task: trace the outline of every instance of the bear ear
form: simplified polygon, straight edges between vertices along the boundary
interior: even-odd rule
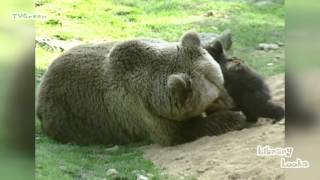
[[[223,45],[224,50],[228,51],[232,46],[233,43],[232,38],[232,34],[230,30],[226,30],[217,38],[221,41],[222,47]]]
[[[186,33],[182,36],[181,41],[182,46],[192,48],[199,48],[201,44],[200,38],[198,34],[195,32],[194,32],[191,31]]]
[[[167,82],[169,89],[180,90],[190,90],[192,85],[191,78],[187,76],[187,75],[183,73],[178,73],[180,74],[173,74],[168,77],[168,81]]]
[[[223,46],[220,40],[215,41],[212,45],[209,46],[210,52],[211,53],[215,54],[213,55],[218,55],[223,53]]]
[[[191,78],[187,75],[183,73],[179,73],[181,74],[174,74],[169,76],[168,79],[167,83],[170,91],[173,95],[178,103],[178,104],[183,105],[186,101],[190,95],[190,94],[192,91],[192,82]]]

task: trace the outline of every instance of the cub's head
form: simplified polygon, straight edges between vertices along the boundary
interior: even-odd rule
[[[185,120],[201,114],[216,99],[220,96],[221,88],[223,88],[224,81],[220,66],[219,65],[206,50],[201,47],[200,39],[197,33],[193,32],[188,32],[182,36],[180,43],[176,46],[171,59],[167,60],[161,60],[167,62],[166,71],[165,79],[160,79],[160,81],[164,82],[164,90],[166,93],[166,97],[162,96],[158,103],[152,103],[156,112],[161,116],[169,119],[178,120]]]
[[[211,42],[203,47],[208,51],[208,52],[221,66],[225,66],[225,65],[230,59],[225,52],[224,48],[223,47],[222,42],[220,40],[216,40],[216,41]]]

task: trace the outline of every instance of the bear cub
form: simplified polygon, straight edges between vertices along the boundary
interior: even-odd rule
[[[274,123],[280,120],[284,117],[284,110],[281,106],[277,105],[271,101],[271,97],[269,88],[260,75],[253,70],[249,67],[243,61],[238,58],[229,58],[224,51],[223,45],[220,41],[216,41],[212,43],[214,44],[209,44],[204,47],[215,60],[220,64],[225,81],[224,85],[228,93],[231,97],[235,104],[235,108],[232,110],[241,111],[246,116],[247,122],[256,123],[259,117],[263,117],[270,118],[274,119],[273,123]]]

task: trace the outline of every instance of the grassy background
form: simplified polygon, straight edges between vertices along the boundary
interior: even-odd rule
[[[191,29],[201,32],[207,32],[220,33],[226,29],[230,29],[234,35],[234,43],[231,55],[241,57],[252,67],[265,77],[284,72],[284,48],[267,52],[254,50],[259,43],[272,43],[284,41],[284,0],[271,0],[262,2],[258,0],[247,1],[243,0],[165,0],[68,0],[38,0],[37,13],[48,16],[46,20],[36,22],[37,36],[45,36],[68,41],[76,39],[85,42],[91,42],[105,40],[111,40],[128,39],[136,37],[147,37],[158,38],[176,42],[184,32]],[[106,151],[104,146],[88,146],[82,147],[70,144],[62,145],[46,137],[42,132],[38,121],[36,122],[36,178],[41,179],[101,179],[106,178],[106,169],[115,168],[126,178],[135,179],[132,171],[138,169],[154,174],[156,179],[167,179],[151,162],[143,159],[141,150],[137,147],[141,145],[120,146],[119,150],[111,153]],[[61,52],[51,52],[36,46],[36,68],[38,75],[41,75],[52,61]],[[209,11],[213,11],[214,16],[205,16]]]

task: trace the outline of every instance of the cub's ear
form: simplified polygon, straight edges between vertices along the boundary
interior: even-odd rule
[[[182,36],[181,41],[182,46],[192,48],[199,48],[201,44],[199,35],[195,32],[188,32],[186,33]]]
[[[217,55],[222,54],[224,53],[223,48],[223,46],[220,40],[217,40],[215,41],[211,44],[210,44],[208,48],[207,47],[209,53],[213,55]]]
[[[223,45],[224,50],[228,51],[231,47],[233,43],[232,38],[232,34],[230,30],[226,30],[217,38],[221,41],[222,47]]]

